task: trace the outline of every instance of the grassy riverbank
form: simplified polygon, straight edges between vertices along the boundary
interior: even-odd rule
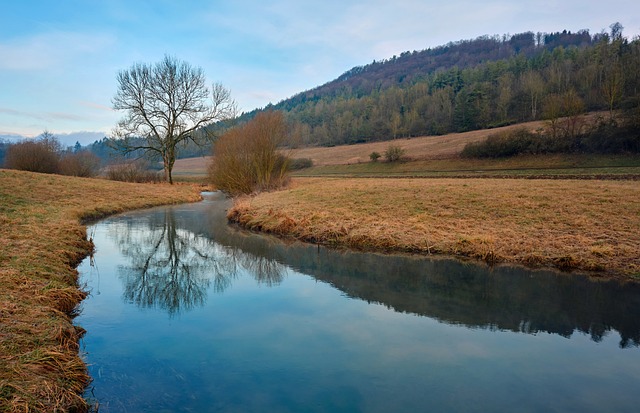
[[[486,179],[358,179],[296,178],[290,189],[237,200],[228,217],[246,227],[319,243],[370,250],[443,254],[475,258],[491,262],[513,262],[535,267],[550,266],[565,270],[574,269],[599,272],[602,276],[638,279],[640,274],[640,185],[635,181]]]
[[[84,296],[77,286],[77,272],[74,267],[93,249],[81,221],[132,209],[148,207],[156,205],[200,200],[199,192],[195,187],[176,185],[129,184],[103,180],[46,175],[4,170],[0,170],[0,290],[0,412],[31,412],[82,411],[87,408],[81,394],[89,380],[85,366],[78,354],[78,340],[83,331],[72,324],[73,311]]]

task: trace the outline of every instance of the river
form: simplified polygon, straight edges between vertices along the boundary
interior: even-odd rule
[[[91,403],[100,403],[99,412],[578,412],[636,412],[640,403],[640,285],[508,266],[493,267],[450,259],[341,251],[249,233],[226,224],[225,211],[229,203],[220,193],[207,193],[203,202],[132,212],[103,220],[89,227],[97,252],[80,265],[81,281],[90,293],[74,323],[88,330],[80,345],[93,380],[85,395]]]

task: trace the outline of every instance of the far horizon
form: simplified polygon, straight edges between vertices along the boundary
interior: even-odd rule
[[[67,133],[62,133],[58,134],[54,132],[48,131],[51,133],[65,146],[73,146],[78,141],[82,146],[86,146],[109,135],[104,132],[97,132],[83,131]],[[29,139],[35,139],[45,132],[44,130],[34,136],[27,136],[15,134],[0,134],[0,141],[16,142]]]

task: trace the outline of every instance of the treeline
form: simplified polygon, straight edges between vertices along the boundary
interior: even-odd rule
[[[474,158],[501,158],[525,154],[532,155],[559,153],[595,153],[599,154],[618,153],[640,153],[640,123],[625,116],[617,120],[607,119],[600,119],[591,125],[579,124],[574,126],[571,117],[561,119],[562,124],[555,128],[551,127],[534,131],[523,128],[492,134],[486,140],[467,144],[461,153],[461,157]]]
[[[119,164],[142,158],[142,151],[132,153],[124,157],[119,147],[119,143],[116,139],[105,137],[90,144],[83,146],[77,143],[73,146],[65,147],[56,140],[55,145],[43,145],[44,140],[55,138],[52,134],[47,132],[36,138],[15,142],[0,140],[0,168],[21,169],[25,168],[35,172],[44,172],[33,170],[40,168],[36,165],[22,166],[18,168],[13,167],[17,164],[11,158],[7,161],[7,154],[13,151],[14,155],[25,148],[28,149],[23,153],[44,153],[49,159],[54,155],[60,157],[72,154],[81,154],[87,158],[86,154],[90,154],[95,157],[92,163],[98,169],[106,167],[112,164]],[[190,142],[177,147],[177,159],[211,155],[211,145],[199,146]],[[160,170],[162,165],[152,159],[147,165],[150,169]],[[57,169],[50,164],[41,167],[49,173],[57,173]],[[47,139],[42,138],[46,133]]]
[[[407,52],[388,60],[352,69],[334,81],[266,108],[284,111],[289,121],[296,126],[296,132],[304,145],[337,145],[481,129],[558,116],[558,102],[572,99],[573,110],[586,111],[609,110],[638,107],[640,92],[640,39],[629,40],[622,35],[622,25],[611,24],[611,32],[592,35],[587,31],[572,33],[567,31],[549,34],[528,32],[512,36],[486,37],[454,43],[420,52]],[[253,117],[259,110],[244,115],[245,120]]]
[[[97,140],[85,147],[88,150],[96,155],[106,163],[110,163],[121,160],[123,157],[123,152],[120,147],[120,143],[117,139],[105,137],[101,140]],[[204,156],[210,155],[211,149],[211,145],[200,146],[192,142],[186,142],[188,143],[178,145],[176,149],[177,154],[176,159]],[[134,159],[142,157],[142,151],[135,151],[127,155],[126,159]],[[141,144],[144,142],[140,139]]]
[[[78,144],[74,147],[64,148],[54,135],[46,131],[38,137],[13,143],[0,142],[0,167],[33,172],[88,177],[96,176],[100,170],[101,162],[97,156],[89,151],[84,149]]]

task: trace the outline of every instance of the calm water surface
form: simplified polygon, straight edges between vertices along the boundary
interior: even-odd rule
[[[98,251],[78,268],[91,294],[75,322],[87,330],[82,345],[93,381],[85,396],[100,403],[100,412],[602,412],[637,412],[640,406],[640,286],[594,281],[582,277],[505,267],[491,268],[456,261],[335,251],[299,243],[286,244],[273,238],[240,231],[226,225],[224,210],[228,205],[221,195],[212,193],[204,202],[125,214],[99,222],[89,229]]]

